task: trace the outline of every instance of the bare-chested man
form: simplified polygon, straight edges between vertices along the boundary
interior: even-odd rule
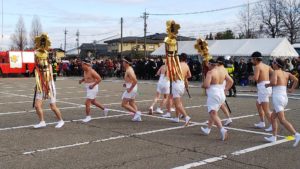
[[[227,118],[225,122],[224,121],[224,126],[229,126],[232,122],[232,118],[231,120],[230,115],[228,110],[225,104],[226,103],[223,103],[220,108],[223,112],[224,114]],[[226,71],[228,74],[228,72],[224,66],[225,62],[225,58],[223,57],[219,57],[217,62],[217,66],[219,70],[220,68],[220,71]],[[224,87],[224,91],[226,86],[226,81],[224,81],[223,85]]]
[[[171,119],[171,121],[178,123],[180,114],[182,114],[184,117],[185,121],[185,125],[186,127],[189,123],[191,119],[190,116],[188,116],[183,106],[181,98],[183,96],[187,82],[188,78],[192,77],[191,76],[191,73],[189,67],[186,62],[187,58],[187,55],[184,53],[182,53],[179,58],[180,60],[180,65],[181,67],[183,80],[177,80],[173,82],[172,83],[172,92],[170,97],[174,98],[173,99],[173,103],[175,107],[176,113],[176,117]]]
[[[55,128],[61,128],[64,124],[64,120],[63,122],[62,116],[60,111],[56,105],[56,91],[55,84],[53,79],[53,75],[52,66],[49,67],[49,68],[51,76],[51,79],[49,83],[49,89],[51,86],[52,92],[52,97],[51,95],[49,96],[50,102],[50,107],[53,112],[54,112],[58,120],[59,120]],[[34,124],[34,128],[41,128],[46,127],[46,124],[44,119],[44,115],[42,107],[43,101],[43,97],[42,93],[37,93],[36,96],[35,104],[35,108],[39,118],[40,122],[39,124],[35,125]]]
[[[163,95],[163,99],[160,102],[160,106],[157,107],[156,112],[156,113],[163,114],[163,112],[161,108],[165,105],[168,100],[168,96],[170,92],[170,82],[167,76],[167,69],[166,65],[162,65],[159,69],[156,74],[156,76],[160,76],[157,85],[156,95],[153,102],[149,108],[149,114],[153,114],[153,108],[154,106],[160,98],[160,95]]]
[[[254,79],[257,83],[258,97],[256,104],[259,114],[261,122],[254,124],[255,127],[260,128],[265,128],[265,117],[264,119],[265,115],[271,124],[271,112],[269,108],[269,96],[270,98],[272,92],[272,88],[270,87],[266,88],[266,86],[265,85],[270,83],[270,75],[272,74],[273,70],[270,66],[267,65],[262,62],[262,56],[260,52],[254,52],[252,55],[252,62],[255,66],[254,75]],[[267,131],[272,131],[272,127],[270,124],[270,127],[264,130]]]
[[[131,66],[132,62],[131,58],[127,57],[124,57],[123,60],[123,66],[125,69],[125,73],[124,78],[125,82],[124,87],[126,87],[126,89],[122,96],[122,107],[129,111],[130,112],[134,113],[134,116],[132,120],[133,121],[139,122],[142,121],[141,117],[141,113],[138,109],[135,103],[135,98],[137,94],[138,87],[137,86],[137,79],[134,71],[132,67]]]
[[[102,105],[98,102],[96,101],[96,97],[98,93],[98,85],[101,81],[101,77],[100,76],[96,71],[92,69],[91,64],[91,62],[87,59],[82,61],[82,68],[84,72],[84,76],[82,80],[78,81],[80,85],[83,81],[85,84],[85,86],[87,93],[85,105],[86,105],[86,118],[82,120],[85,124],[86,123],[92,120],[90,113],[91,111],[91,107],[90,109],[91,104],[92,104],[98,107],[104,111],[104,115],[107,116],[108,110]]]
[[[231,87],[233,83],[233,82],[232,78],[228,75],[227,71],[225,71],[221,68],[217,66],[214,66],[207,74],[205,80],[202,86],[202,87],[206,89],[207,97],[207,105],[210,116],[208,127],[206,128],[201,127],[202,132],[207,135],[210,133],[213,123],[217,126],[220,131],[221,135],[221,140],[226,140],[228,135],[227,130],[223,127],[220,119],[218,115],[218,111],[220,108],[224,103],[226,98],[224,90],[224,81],[226,81],[225,91],[228,91]],[[213,62],[215,61],[211,59],[209,63],[213,65],[217,63],[218,62]],[[222,59],[218,57],[217,61],[221,64]]]
[[[273,67],[275,70],[272,75],[270,84],[266,84],[266,88],[272,86],[273,88],[272,98],[274,110],[271,116],[272,125],[273,129],[273,136],[269,137],[265,137],[265,139],[269,142],[275,142],[277,139],[277,127],[278,127],[276,118],[278,117],[279,120],[282,125],[291,133],[295,136],[295,142],[293,146],[296,147],[298,144],[300,140],[300,135],[294,128],[289,121],[287,121],[285,117],[284,110],[288,102],[287,91],[287,85],[289,80],[293,81],[292,89],[288,89],[289,94],[290,93],[294,92],[294,91],[298,84],[298,80],[295,76],[290,73],[282,71],[284,67],[284,63],[281,59],[277,59],[273,61]]]

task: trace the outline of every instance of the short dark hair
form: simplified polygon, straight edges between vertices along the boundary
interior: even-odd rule
[[[125,56],[122,60],[126,62],[131,65],[132,64],[132,60],[131,57],[127,56]]]
[[[278,57],[275,61],[277,66],[280,68],[284,68],[285,64],[283,60],[279,58]]]
[[[225,63],[225,58],[222,56],[221,56],[217,58],[216,62],[219,64],[224,65]]]
[[[179,57],[179,60],[182,61],[187,61],[187,54],[185,53],[181,53]]]
[[[257,60],[258,61],[262,61],[262,54],[259,52],[258,51],[254,52],[251,56],[253,58]]]
[[[216,64],[217,62],[213,59],[211,59],[207,62],[211,64]]]

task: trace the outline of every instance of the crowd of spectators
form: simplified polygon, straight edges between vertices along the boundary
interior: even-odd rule
[[[145,80],[155,80],[159,79],[155,75],[158,70],[164,63],[162,58],[150,58],[148,59],[137,59],[133,60],[132,66],[136,73],[138,79]],[[254,71],[254,67],[250,59],[246,60],[244,58],[236,59],[231,57],[230,61],[234,66],[234,76],[236,84],[243,86],[246,86],[250,84],[254,84],[253,77]],[[119,77],[119,78],[123,76],[122,62],[118,59],[104,59],[100,60],[93,60],[92,64],[92,68],[100,74],[102,78],[113,77]],[[82,76],[82,70],[79,59],[72,59],[68,61],[64,61],[58,64],[58,72],[60,76]],[[190,59],[189,58],[188,62],[192,75],[191,80],[202,81],[202,65],[199,61]],[[299,78],[300,70],[300,56],[299,58],[285,59],[285,71],[291,72]],[[271,60],[270,63],[271,66]]]

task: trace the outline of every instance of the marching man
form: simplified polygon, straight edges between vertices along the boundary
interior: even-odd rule
[[[130,112],[134,113],[134,117],[133,117],[132,121],[138,122],[142,121],[141,117],[141,113],[138,109],[135,103],[135,98],[137,94],[138,87],[137,86],[137,79],[134,71],[132,67],[131,66],[132,62],[131,58],[127,57],[124,57],[123,60],[123,66],[125,69],[125,73],[124,78],[125,82],[124,87],[126,87],[126,89],[123,94],[122,97],[122,101],[121,106]]]
[[[217,126],[220,131],[221,135],[221,139],[222,141],[226,140],[228,135],[227,130],[223,127],[220,119],[218,115],[218,111],[223,104],[224,104],[226,97],[224,91],[224,81],[226,81],[225,91],[228,91],[231,87],[233,83],[233,82],[232,78],[228,75],[227,71],[225,71],[222,69],[218,68],[217,64],[218,63],[211,59],[209,62],[210,69],[207,73],[205,80],[202,86],[202,87],[206,89],[207,97],[207,102],[208,112],[210,116],[209,122],[208,123],[208,127],[206,128],[201,127],[201,131],[202,130],[204,134],[209,135],[210,132],[213,124]]]
[[[96,98],[98,91],[98,85],[101,81],[101,77],[100,76],[96,71],[92,69],[91,64],[92,63],[88,60],[83,60],[82,63],[82,68],[84,72],[84,78],[78,82],[80,85],[83,81],[85,84],[85,85],[87,93],[85,105],[86,105],[86,118],[82,120],[85,124],[86,123],[92,120],[90,113],[91,109],[90,107],[91,105],[92,104],[96,106],[104,111],[104,115],[107,116],[108,110],[107,108],[106,108],[98,102],[97,103]]]
[[[270,84],[266,84],[266,88],[272,86],[273,88],[272,98],[274,110],[271,116],[271,120],[273,129],[273,136],[269,137],[265,137],[265,139],[269,142],[276,142],[277,138],[277,127],[278,127],[276,118],[277,119],[278,118],[281,124],[291,133],[295,136],[295,142],[293,146],[296,147],[298,144],[300,140],[300,135],[294,128],[289,121],[287,121],[285,117],[284,110],[288,102],[287,91],[287,85],[289,80],[293,81],[292,89],[288,89],[289,94],[290,93],[294,92],[295,89],[298,84],[298,80],[295,76],[290,73],[283,71],[284,66],[284,62],[280,59],[277,59],[272,63],[275,70],[272,75]]]

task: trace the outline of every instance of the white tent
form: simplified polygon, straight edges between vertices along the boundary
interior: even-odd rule
[[[243,39],[221,40],[208,40],[209,50],[210,55],[215,57],[220,56],[225,56],[227,55],[237,57],[250,57],[253,52],[257,51],[261,52],[263,56],[275,58],[278,57],[298,57],[298,53],[296,51],[290,43],[286,38],[278,38],[276,39]],[[189,55],[199,55],[194,47],[196,41],[178,41],[179,53],[185,53]],[[154,56],[165,56],[165,45],[163,44],[156,50],[150,55]]]

